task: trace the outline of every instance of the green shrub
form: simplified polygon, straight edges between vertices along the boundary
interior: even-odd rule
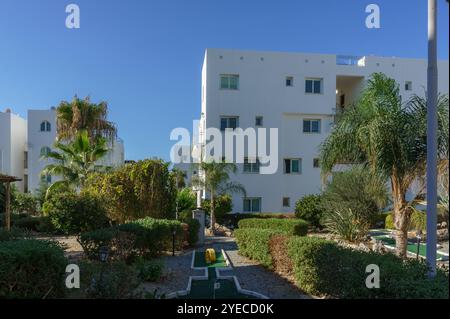
[[[427,279],[427,267],[424,262],[411,259],[403,260],[392,254],[380,254],[373,252],[367,252],[357,251],[337,246],[335,243],[321,239],[308,237],[291,237],[287,247],[292,260],[297,285],[305,292],[316,295],[327,295],[338,298],[444,298],[448,299],[448,275],[442,271],[438,271],[437,279],[433,280]],[[372,264],[378,265],[380,270],[380,288],[374,289],[367,289],[365,282],[367,276],[366,267]]]
[[[322,201],[322,197],[319,195],[311,195],[303,197],[296,202],[295,215],[296,217],[306,221],[312,226],[318,228],[322,228],[321,222],[323,213],[323,209],[321,205]]]
[[[232,211],[232,198],[230,195],[226,194],[222,195],[215,198],[215,214],[217,222],[220,223],[222,222],[224,218],[227,214],[228,213]],[[206,211],[205,212],[209,214],[211,208],[211,204],[209,199],[207,199],[202,202],[202,209]]]
[[[241,229],[248,228],[265,229],[278,230],[290,235],[306,236],[308,228],[308,222],[298,219],[285,219],[269,218],[265,219],[253,218],[245,219],[239,221],[238,226]]]
[[[365,239],[368,233],[369,229],[369,222],[366,221],[364,217],[357,214],[351,209],[343,209],[332,212],[327,212],[324,218],[325,222],[324,223],[327,229],[332,233],[348,241],[352,242],[356,242]]]
[[[56,230],[57,230],[65,234],[77,234],[84,232],[102,228],[107,226],[109,222],[104,204],[99,197],[86,194],[80,195],[72,193],[65,193],[52,196],[44,205],[44,214],[49,217]]]
[[[385,228],[388,229],[395,229],[394,223],[394,219],[393,212],[391,212],[386,216],[385,221]]]
[[[117,228],[103,228],[105,229],[100,229],[88,232],[84,232],[78,237],[78,241],[82,247],[86,256],[92,260],[97,260],[99,257],[99,249],[102,247],[111,247],[112,242],[113,238],[117,235]]]
[[[226,214],[222,217],[221,218],[219,223],[225,225],[226,225],[231,228],[237,228],[240,220],[252,218],[264,219],[273,218],[277,218],[281,219],[292,218],[296,216],[292,214],[280,213],[229,213],[231,214]]]
[[[321,205],[326,213],[351,209],[356,214],[371,224],[375,215],[388,204],[389,194],[386,186],[386,182],[384,178],[371,174],[369,170],[359,166],[355,166],[347,171],[334,173],[331,181],[327,184],[322,197]]]
[[[373,216],[373,220],[371,222],[371,227],[374,228],[385,228],[385,224],[386,218],[392,212],[379,212]]]
[[[134,265],[138,272],[138,275],[141,280],[148,282],[154,282],[158,280],[159,280],[162,275],[163,271],[163,265],[161,262],[155,261],[151,261],[140,258],[136,261]]]
[[[177,193],[176,202],[177,200],[177,208],[179,212],[186,211],[191,211],[195,209],[196,207],[196,195],[192,190],[191,188],[185,188],[183,189]]]
[[[39,201],[37,197],[30,193],[25,193],[17,192],[11,206],[12,211],[16,213],[26,213],[32,215],[36,215],[39,211]]]
[[[259,262],[264,266],[269,268],[273,268],[272,258],[270,252],[270,241],[271,237],[280,234],[285,234],[279,230],[268,229],[240,228],[235,231],[234,235],[236,239],[236,242],[239,248],[239,253],[242,255]]]
[[[104,246],[109,247],[111,257],[119,260],[130,261],[135,257],[140,256],[151,257],[156,256],[165,251],[172,249],[172,232],[175,231],[175,239],[176,249],[181,249],[183,237],[183,231],[181,222],[173,220],[169,220],[155,219],[149,217],[113,227],[82,233],[78,240],[83,248],[88,258],[95,260],[98,259],[99,248]]]
[[[6,228],[0,228],[0,243],[6,241],[29,238],[30,234],[26,230],[14,227],[11,227],[10,231],[7,231]]]
[[[14,227],[28,229],[28,230],[39,231],[41,224],[46,222],[47,218],[45,217],[38,217],[28,216],[30,217],[22,218],[17,220],[13,223]]]
[[[0,298],[42,298],[48,293],[47,298],[64,297],[64,282],[65,268],[67,264],[63,249],[58,245],[53,242],[29,239],[6,241],[0,243]]]
[[[188,226],[188,242],[190,246],[194,246],[198,241],[199,238],[198,233],[200,228],[200,224],[198,220],[192,218],[185,221],[185,222]]]
[[[101,299],[115,299],[136,298],[140,297],[140,292],[136,290],[142,281],[138,278],[138,272],[135,267],[129,266],[123,262],[112,262],[105,264],[104,263],[88,261],[81,263],[80,267],[81,279],[81,290],[74,293],[81,293],[81,296],[77,295],[78,298]]]
[[[427,231],[426,230],[426,213],[418,210],[414,210],[412,214],[411,213],[411,217],[409,229],[412,230],[419,230],[423,232]]]

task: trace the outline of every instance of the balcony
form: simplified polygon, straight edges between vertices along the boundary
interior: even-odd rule
[[[337,55],[336,58],[336,65],[353,66],[364,67],[366,64],[366,57],[364,56],[359,56],[341,55]]]

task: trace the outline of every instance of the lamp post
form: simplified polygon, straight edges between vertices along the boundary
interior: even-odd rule
[[[172,229],[172,256],[175,256],[175,242],[176,230],[174,226]]]
[[[426,258],[429,270],[428,276],[432,278],[436,276],[436,259],[437,225],[437,128],[438,124],[437,115],[437,77],[438,73],[437,66],[437,0],[428,0],[428,59],[427,82],[427,170],[426,174],[427,180],[427,223]]]

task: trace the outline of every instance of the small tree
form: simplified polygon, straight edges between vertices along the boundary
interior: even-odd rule
[[[209,162],[204,162],[200,163],[200,169],[204,174],[204,176],[197,175],[193,177],[192,184],[198,188],[202,188],[209,192],[211,204],[210,214],[211,218],[211,230],[214,234],[216,221],[215,212],[215,206],[216,196],[222,194],[229,192],[231,193],[235,192],[244,194],[246,197],[246,192],[244,187],[242,184],[230,181],[230,174],[235,173],[237,169],[235,164],[222,162],[220,163],[213,161]]]

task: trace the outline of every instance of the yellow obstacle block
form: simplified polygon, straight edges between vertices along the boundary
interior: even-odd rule
[[[206,248],[205,255],[205,260],[207,264],[208,264],[212,263],[216,261],[216,257],[215,250],[211,248],[207,249]]]

